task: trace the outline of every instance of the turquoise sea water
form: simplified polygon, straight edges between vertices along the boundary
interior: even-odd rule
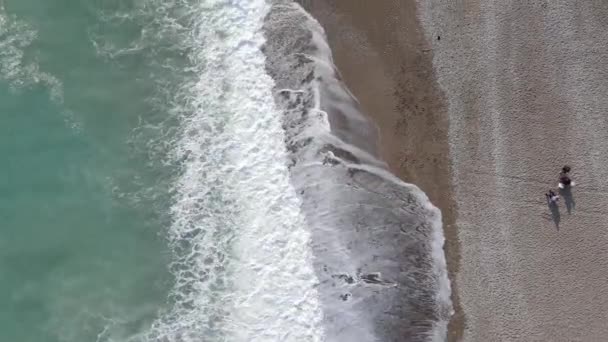
[[[160,163],[162,150],[151,145],[152,137],[160,132],[155,128],[146,129],[145,121],[158,122],[159,110],[150,100],[154,95],[151,64],[142,53],[135,53],[124,58],[109,58],[107,53],[100,52],[100,44],[114,44],[117,50],[134,42],[141,27],[134,21],[122,22],[107,19],[108,14],[115,15],[129,11],[133,4],[117,1],[9,0],[0,3],[0,341],[30,342],[57,341],[124,341],[146,331],[165,305],[172,280],[167,267],[170,254],[162,233],[167,220],[160,208],[167,207],[166,168]]]

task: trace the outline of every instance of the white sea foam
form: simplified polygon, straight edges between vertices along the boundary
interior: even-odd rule
[[[39,65],[34,61],[28,60],[25,55],[25,51],[37,38],[37,31],[25,22],[11,15],[7,14],[3,5],[0,1],[0,79],[8,83],[13,90],[17,90],[37,84],[41,84],[49,88],[51,98],[57,102],[62,102],[62,86],[58,79],[47,73],[40,70]]]
[[[323,341],[322,315],[315,286],[318,282],[312,267],[310,237],[301,213],[299,200],[289,182],[286,152],[280,114],[274,106],[272,95],[273,81],[265,72],[265,59],[259,48],[264,43],[261,28],[268,7],[264,0],[209,1],[183,8],[196,20],[183,37],[191,47],[188,57],[195,79],[182,85],[176,98],[181,106],[183,134],[176,145],[175,160],[182,160],[182,172],[175,185],[175,203],[171,209],[174,220],[170,230],[170,240],[177,256],[172,268],[178,280],[172,294],[175,306],[154,324],[148,339],[167,341]]]
[[[18,87],[24,85],[29,78],[25,76],[28,70],[35,69],[36,65],[26,65],[24,61],[24,53],[23,49],[27,48],[36,38],[37,32],[25,23],[13,17],[7,15],[1,3],[0,4],[0,77],[10,83],[14,87]]]

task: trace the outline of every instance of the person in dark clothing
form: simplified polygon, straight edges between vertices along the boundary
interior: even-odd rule
[[[566,165],[562,168],[559,179],[560,187],[561,188],[565,188],[565,187],[573,185],[573,183],[569,175],[569,174],[571,170],[570,166]]]

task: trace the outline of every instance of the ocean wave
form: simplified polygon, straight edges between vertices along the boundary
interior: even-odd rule
[[[272,95],[273,81],[265,72],[265,60],[260,50],[263,40],[261,29],[268,7],[265,1],[205,1],[179,4],[180,9],[173,7],[156,12],[166,14],[187,13],[188,18],[180,17],[182,24],[175,25],[176,20],[165,18],[161,22],[172,24],[172,39],[179,39],[188,63],[189,77],[185,77],[169,102],[176,107],[171,112],[179,117],[181,131],[174,143],[172,161],[181,165],[173,190],[174,203],[171,209],[173,222],[167,233],[175,256],[171,267],[177,283],[169,296],[173,306],[155,322],[147,336],[147,340],[160,341],[321,341],[323,333],[320,323],[322,317],[316,291],[317,281],[312,266],[309,244],[309,236],[300,211],[300,202],[290,182],[280,113],[275,109]]]
[[[290,1],[238,0],[170,1],[146,0],[129,9],[106,8],[102,14],[105,20],[141,27],[137,40],[117,45],[110,32],[93,32],[90,37],[100,55],[114,59],[153,66],[158,96],[150,100],[165,117],[145,118],[136,134],[160,133],[148,146],[171,152],[156,155],[174,170],[170,213],[171,221],[166,234],[175,259],[170,266],[176,282],[169,296],[169,309],[160,313],[150,330],[132,339],[141,341],[439,341],[444,338],[451,308],[444,255],[440,213],[417,187],[403,182],[388,172],[385,164],[377,158],[376,129],[359,109],[357,101],[339,79],[321,26],[300,7]]]

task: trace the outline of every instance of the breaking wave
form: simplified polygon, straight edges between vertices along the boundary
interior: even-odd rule
[[[240,0],[167,1],[147,0],[119,15],[108,9],[107,20],[119,21],[138,20],[142,28],[139,40],[120,47],[93,34],[92,40],[100,54],[113,58],[134,59],[143,54],[146,62],[158,68],[157,97],[151,100],[168,117],[152,119],[155,132],[162,132],[149,147],[162,145],[164,162],[174,168],[170,225],[166,234],[173,253],[172,271],[176,282],[169,296],[169,307],[137,341],[443,341],[451,312],[450,291],[443,251],[441,214],[417,187],[403,182],[391,174],[376,154],[376,129],[360,110],[357,102],[338,77],[322,27],[298,5],[290,1]]]

